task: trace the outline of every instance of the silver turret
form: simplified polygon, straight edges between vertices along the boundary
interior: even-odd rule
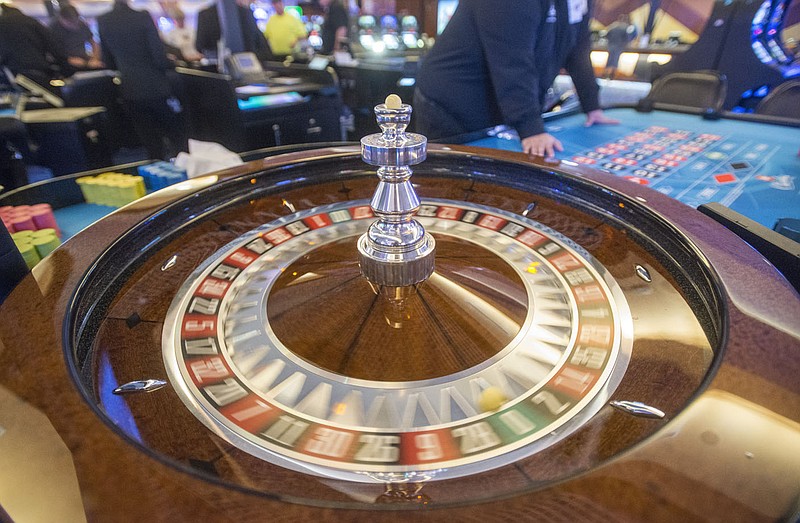
[[[410,181],[412,173],[410,166],[426,160],[427,139],[422,135],[404,132],[410,121],[412,109],[410,105],[402,103],[397,95],[390,95],[384,104],[377,105],[374,111],[383,133],[369,135],[361,139],[361,155],[365,162],[379,167],[377,171],[379,182],[370,204],[373,211],[378,218],[358,241],[361,272],[373,285],[380,287],[404,287],[416,285],[426,280],[434,271],[435,240],[413,216],[421,205]]]

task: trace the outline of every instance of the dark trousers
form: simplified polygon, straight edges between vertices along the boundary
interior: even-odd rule
[[[465,133],[469,131],[463,124],[450,114],[437,103],[429,99],[418,89],[414,90],[413,105],[413,112],[412,116],[415,123],[415,131],[425,136],[430,140],[439,140],[444,139]]]
[[[126,107],[137,134],[147,151],[149,158],[167,160],[175,156],[179,152],[188,150],[188,142],[186,122],[181,104],[176,97],[165,98],[126,100]]]

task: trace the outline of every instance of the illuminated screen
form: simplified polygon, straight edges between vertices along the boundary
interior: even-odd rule
[[[284,93],[267,95],[255,96],[245,100],[237,100],[237,104],[240,109],[244,111],[273,106],[295,103],[303,100],[303,98],[298,92],[288,92]]]
[[[416,29],[418,26],[418,22],[415,16],[403,16],[401,24],[404,29]]]
[[[386,15],[381,18],[381,27],[385,29],[396,29],[398,25],[397,17],[390,15]]]
[[[359,26],[365,28],[370,28],[376,26],[376,21],[374,16],[368,15],[359,16],[358,23]]]

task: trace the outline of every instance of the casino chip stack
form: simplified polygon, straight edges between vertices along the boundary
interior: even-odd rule
[[[187,179],[186,171],[179,168],[170,162],[163,161],[138,167],[138,174],[144,178],[145,184],[148,190],[155,191],[182,181]]]
[[[0,207],[0,218],[5,226],[9,231],[16,246],[22,255],[28,267],[31,268],[61,244],[59,238],[61,234],[55,219],[51,206],[47,204]]]
[[[55,230],[50,228],[33,231],[29,230],[24,230],[17,232],[11,234],[12,238],[16,246],[20,252],[28,267],[31,269],[41,260],[61,244]]]
[[[93,176],[87,176],[81,177],[76,180],[87,203],[116,207],[121,207],[138,199],[146,194],[143,177],[119,173],[109,172]]]
[[[7,229],[11,233],[22,231],[35,231],[43,229],[53,229],[59,237],[61,233],[55,219],[52,208],[49,204],[37,204],[35,205],[9,206],[0,207],[0,218]]]

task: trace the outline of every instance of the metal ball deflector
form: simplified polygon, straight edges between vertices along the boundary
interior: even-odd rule
[[[427,140],[423,135],[404,132],[410,121],[412,109],[410,105],[402,103],[397,95],[390,95],[384,103],[375,107],[375,113],[382,132],[361,138],[361,156],[367,164],[379,166],[377,174],[380,181],[370,203],[372,210],[378,218],[360,238],[358,244],[361,272],[370,283],[380,288],[414,286],[428,279],[434,270],[435,240],[413,216],[419,208],[420,202],[410,181],[412,173],[410,166],[425,161]]]

